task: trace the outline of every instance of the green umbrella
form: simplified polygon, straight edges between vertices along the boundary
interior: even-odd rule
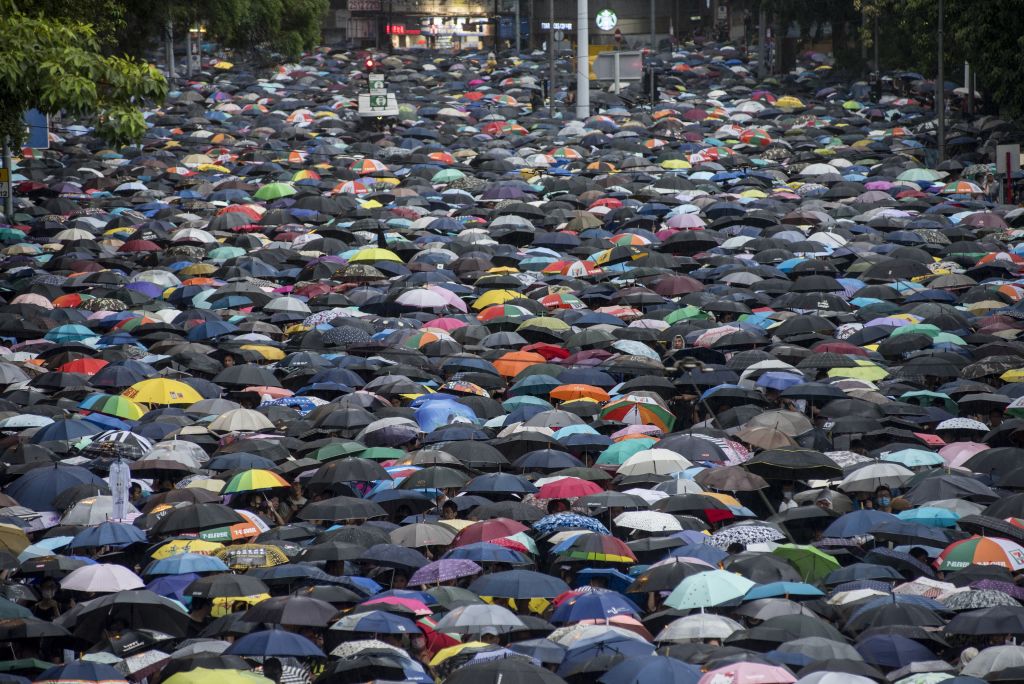
[[[745,596],[755,583],[741,575],[724,570],[712,570],[692,575],[684,579],[666,598],[665,605],[675,609],[682,610],[713,607]]]
[[[273,200],[278,199],[296,194],[295,188],[289,183],[275,182],[263,186],[253,195],[255,199],[264,200]]]
[[[611,445],[604,450],[596,461],[596,465],[621,465],[630,457],[636,453],[652,447],[657,440],[650,438],[637,438],[622,441]]]
[[[840,564],[837,559],[815,547],[807,545],[783,544],[775,548],[772,553],[784,559],[798,571],[805,582],[818,582],[831,572],[839,568]]]

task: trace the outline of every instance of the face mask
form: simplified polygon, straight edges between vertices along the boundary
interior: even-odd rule
[[[878,504],[883,507],[887,506],[891,503],[891,499],[888,497],[880,497],[878,500]]]
[[[783,496],[784,500],[788,500],[792,498],[793,494],[793,492],[792,491],[784,490],[783,492]]]

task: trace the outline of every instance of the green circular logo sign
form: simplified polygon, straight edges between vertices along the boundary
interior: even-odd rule
[[[612,30],[616,27],[618,19],[616,13],[610,9],[603,9],[598,12],[595,19],[599,29],[606,31]]]

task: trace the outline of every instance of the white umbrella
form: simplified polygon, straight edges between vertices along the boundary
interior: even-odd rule
[[[680,618],[667,625],[657,636],[655,640],[659,642],[667,642],[684,643],[696,640],[713,639],[723,640],[735,632],[744,628],[741,624],[727,617],[711,614],[695,614]]]
[[[62,579],[60,583],[64,590],[97,593],[113,593],[144,588],[145,584],[142,579],[130,570],[122,566],[114,564],[95,564],[81,567],[74,570]]]
[[[678,531],[683,529],[681,524],[677,518],[671,514],[655,511],[628,511],[617,516],[614,520],[615,524],[622,528],[651,532]]]
[[[272,430],[276,428],[267,416],[258,411],[250,409],[236,409],[225,413],[210,423],[208,427],[211,432],[257,432],[263,430]]]
[[[617,473],[625,476],[653,474],[660,475],[670,475],[681,472],[692,466],[691,462],[677,453],[666,449],[655,448],[642,450],[632,455],[618,468]]]
[[[108,495],[99,495],[80,500],[71,507],[61,520],[62,525],[73,525],[92,526],[115,519],[113,515],[113,497]],[[124,520],[133,519],[141,513],[132,505],[128,504]]]
[[[846,492],[859,492],[868,493],[873,492],[879,487],[883,486],[893,488],[901,486],[910,480],[914,475],[912,471],[896,463],[886,462],[876,462],[859,468],[848,475],[837,485],[839,489]]]
[[[1024,647],[1009,645],[991,647],[983,650],[968,663],[961,671],[961,675],[983,678],[992,673],[1014,667],[1024,666]]]
[[[490,605],[466,605],[455,609],[439,620],[435,629],[440,632],[466,634],[479,634],[486,628],[492,628],[502,633],[525,628],[525,624],[513,613],[509,610],[500,606]]]

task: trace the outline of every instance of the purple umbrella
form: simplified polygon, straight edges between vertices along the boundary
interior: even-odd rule
[[[482,568],[472,560],[448,558],[434,561],[417,570],[407,582],[411,586],[435,585],[448,581],[460,578],[472,576],[482,572]]]

